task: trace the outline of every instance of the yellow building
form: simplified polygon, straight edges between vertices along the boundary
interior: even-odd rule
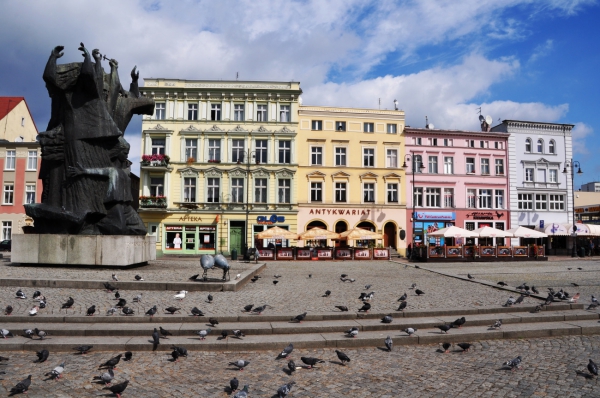
[[[307,106],[300,106],[299,111],[298,168],[298,233],[316,225],[336,232],[342,232],[355,227],[365,228],[384,234],[383,247],[393,247],[403,254],[406,247],[406,241],[401,239],[406,221],[406,203],[402,186],[405,171],[401,168],[404,157],[404,144],[402,135],[405,119],[403,111]]]
[[[298,82],[262,82],[159,79],[145,79],[143,94],[155,99],[156,104],[154,116],[144,116],[142,124],[142,162],[140,176],[140,214],[148,228],[148,233],[156,236],[158,254],[203,254],[228,253],[235,249],[241,255],[246,244],[250,247],[270,242],[254,242],[253,235],[272,224],[295,231],[297,227],[296,175],[297,171],[296,155],[298,118],[298,97],[302,92]]]

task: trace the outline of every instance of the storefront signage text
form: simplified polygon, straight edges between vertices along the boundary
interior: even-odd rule
[[[416,219],[421,220],[455,220],[455,213],[453,212],[416,212]]]
[[[328,215],[370,215],[370,209],[363,210],[359,210],[353,209],[354,210],[344,209],[310,209],[309,214]]]
[[[258,216],[257,219],[257,223],[263,225],[271,225],[277,223],[281,223],[285,222],[285,217],[283,216],[278,216],[274,214],[269,217],[265,216]]]
[[[495,214],[491,212],[474,212],[466,214],[466,218],[468,219],[470,218],[476,220],[492,220],[494,219],[494,215],[499,219],[503,217],[504,215],[503,213],[495,212]]]
[[[593,206],[589,207],[581,208],[576,208],[575,211],[577,213],[585,213],[600,212],[600,206]]]
[[[179,218],[180,223],[181,222],[187,222],[185,221],[194,222],[201,222],[202,220],[202,218],[198,216],[195,216],[185,215]]]

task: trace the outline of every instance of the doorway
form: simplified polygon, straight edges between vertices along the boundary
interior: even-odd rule
[[[393,249],[397,249],[397,233],[396,226],[393,222],[389,222],[385,224],[384,229],[384,247],[392,247]]]
[[[230,251],[237,250],[237,253],[243,255],[244,241],[245,222],[241,221],[230,221],[230,226],[229,247]]]
[[[335,225],[335,232],[339,234],[348,230],[348,226],[346,222],[344,221],[338,221]],[[348,246],[348,241],[346,240],[336,240],[335,243],[335,247],[344,247]]]

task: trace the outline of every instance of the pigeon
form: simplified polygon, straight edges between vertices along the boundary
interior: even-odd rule
[[[39,303],[39,308],[37,309],[42,309],[46,308],[47,303],[46,302],[45,300],[40,300]]]
[[[5,340],[8,337],[14,337],[12,333],[9,330],[5,329],[0,329],[0,334]]]
[[[452,323],[452,327],[461,328],[466,322],[466,321],[465,317],[460,317],[462,318],[457,319]]]
[[[443,325],[437,326],[435,327],[441,330],[441,332],[442,332],[447,334],[448,332],[452,327],[452,325],[450,324],[445,324]]]
[[[15,387],[11,388],[11,392],[10,390],[11,395],[21,394],[22,393],[26,393],[30,387],[31,381],[32,376],[30,374],[27,378],[17,384]]]
[[[276,278],[276,279],[281,277],[283,275],[277,274],[276,274],[272,277]]]
[[[9,358],[1,356],[0,357],[0,361],[8,361],[9,359]]]
[[[131,351],[127,351],[124,355],[124,361],[130,361],[132,359],[133,355]]]
[[[524,295],[520,295],[515,301],[514,303],[515,305],[520,304],[523,302],[525,296]]]
[[[372,285],[370,284],[368,284],[364,286],[365,290],[369,290],[370,289]]]
[[[124,382],[110,386],[104,387],[103,390],[109,390],[119,398],[121,398],[121,393],[123,393],[125,389],[126,389],[129,382],[128,380],[124,381]]]
[[[245,306],[244,305],[243,312],[250,312],[252,309],[254,305],[253,304],[250,304]]]
[[[156,304],[155,306],[154,306],[147,311],[145,315],[150,315],[148,316],[152,317],[156,314],[157,310]]]
[[[295,316],[297,317],[291,318],[291,322],[295,322],[302,323],[307,314],[307,312],[303,312],[305,313]]]
[[[345,333],[348,337],[352,337],[354,338],[358,335],[359,329],[356,327],[352,327],[352,328],[345,332]]]
[[[48,359],[49,355],[49,351],[44,349],[36,352],[36,356],[38,357],[38,361],[37,362],[41,363],[46,361]]]
[[[591,302],[596,303],[598,303],[598,299],[594,296],[596,295],[592,295],[591,298]]]
[[[491,327],[495,329],[501,328],[502,324],[502,319],[497,319],[499,320],[496,320],[494,324]]]
[[[271,307],[266,304],[265,305],[252,309],[252,313],[257,313],[259,316],[267,307]]]
[[[423,290],[417,289],[416,288],[415,293],[419,296],[425,294],[425,292],[421,291]]]
[[[39,328],[34,328],[34,332],[39,338],[40,336],[40,340],[43,340],[43,338],[48,336],[49,334],[46,332],[42,330],[37,329]]]
[[[25,299],[27,298],[24,292],[20,289],[16,292],[16,298],[21,299]]]
[[[310,274],[309,273],[308,278],[312,278],[312,274]]]
[[[34,334],[33,330],[29,329],[25,329],[24,332],[24,337],[26,337],[32,339],[33,339]]]
[[[241,278],[241,273],[238,273],[235,278],[235,280],[237,280]]]
[[[475,278],[469,273],[467,275],[468,279],[469,279],[471,280]]]
[[[41,292],[38,290],[37,290],[33,293],[32,298],[33,299],[35,300],[37,297],[41,296]]]
[[[349,309],[345,306],[335,306],[335,308],[336,308],[343,312],[347,312],[348,310]]]
[[[68,298],[70,299],[66,301],[68,302],[63,303],[61,309],[67,309],[72,307],[74,303],[74,299],[71,297]]]
[[[139,294],[135,297],[133,298],[133,302],[138,302],[138,303],[142,301],[142,295],[141,293]]]
[[[542,305],[551,305],[554,300],[554,298],[552,294],[553,293],[549,293],[544,304]]]
[[[521,356],[517,356],[517,357],[504,363],[504,365],[510,367],[513,372],[516,369],[520,369],[521,367],[522,358]]]
[[[387,348],[389,352],[391,352],[393,347],[393,341],[391,337],[390,336],[386,336],[388,337],[384,340],[384,343]]]
[[[506,282],[501,281],[497,283],[498,285],[503,286],[508,286],[508,284],[504,283]]]
[[[230,388],[231,392],[235,392],[238,388],[239,386],[239,382],[237,378],[235,376],[234,378],[230,380]]]
[[[6,316],[10,316],[12,314],[13,308],[11,305],[7,305],[7,307],[5,309],[5,314]]]
[[[103,367],[115,369],[117,368],[117,364],[119,363],[122,356],[122,354],[118,354],[118,355],[110,359],[103,364],[99,366],[99,368],[103,368]]]
[[[126,316],[130,315],[134,315],[134,310],[128,307],[124,307],[123,306],[122,311]]]
[[[221,332],[221,339],[226,339],[227,341],[228,337],[228,331],[224,330],[222,331]]]
[[[583,270],[583,268],[581,267],[576,268],[579,270]]]
[[[210,323],[212,327],[214,327],[219,324],[219,322],[216,318],[210,317],[212,318],[209,318],[208,322]]]
[[[106,316],[111,315],[111,316],[118,312],[116,307],[111,307],[113,308],[108,309],[106,315],[108,315]]]
[[[239,360],[235,362],[229,362],[229,366],[230,365],[237,367],[240,371],[243,371],[244,368],[250,364],[250,362],[243,360]]]
[[[360,308],[359,307],[358,312],[369,312],[367,311],[371,308],[371,304],[367,303],[363,303],[365,304]]]
[[[317,363],[322,363],[326,362],[322,360],[317,358],[309,357],[301,357],[302,362],[307,365],[309,369],[313,368]]]
[[[154,328],[154,330],[152,334],[153,344],[153,351],[155,351],[160,343],[160,337],[158,332],[156,328]]]
[[[596,309],[600,304],[594,302],[590,304],[587,308],[587,310]]]
[[[385,316],[381,319],[382,324],[383,323],[388,324],[392,322],[393,320],[392,316],[393,315],[389,314]]]
[[[539,290],[534,286],[532,286],[531,289],[533,292],[533,293],[538,294],[539,294]]]
[[[407,306],[407,302],[405,301],[403,301],[399,306],[397,310],[398,311],[403,311]]]
[[[324,295],[321,297],[329,297],[331,295],[331,291],[330,290],[326,290]]]
[[[74,350],[79,351],[82,355],[90,351],[93,347],[92,345],[83,345],[81,346],[80,346],[73,348]]]
[[[534,312],[537,313],[541,311],[542,310],[542,306],[541,305],[537,305],[534,309]]]
[[[259,278],[257,277],[259,276],[253,276],[255,277],[251,278],[251,282],[255,283]]]
[[[345,363],[350,362],[350,358],[344,353],[338,350],[335,350],[336,353],[343,366],[345,366]]]
[[[272,281],[273,285],[278,285],[276,284],[280,281],[276,280],[274,280]]]
[[[451,346],[451,343],[449,343],[445,342],[447,343],[442,343],[442,345],[444,353],[448,353]]]
[[[463,353],[469,351],[470,347],[471,349],[471,344],[469,343],[459,343],[457,344],[462,350],[463,348]]]
[[[206,336],[211,332],[211,329],[209,328],[205,330],[203,330],[197,331],[196,334],[200,336],[200,340],[205,340]]]
[[[164,310],[172,315],[176,312],[180,311],[180,308],[172,307],[167,307],[169,308],[164,308],[166,309]]]
[[[233,330],[232,332],[235,338],[242,339],[242,337],[245,337],[245,334],[240,330]]]
[[[142,277],[139,275],[135,275],[135,277],[134,277],[136,281],[144,281],[143,277]]]
[[[399,302],[404,301],[407,299],[407,293],[405,292],[398,300]]]
[[[233,398],[247,398],[248,396],[248,391],[249,387],[248,385],[244,385],[243,389],[237,393],[235,394]]]
[[[118,281],[118,279],[115,273],[113,273],[112,276],[112,280],[114,281]]]
[[[126,299],[122,298],[120,298],[118,302],[115,306],[118,308],[122,308],[126,306],[127,302]]]
[[[182,290],[177,294],[173,296],[175,299],[182,300],[186,297],[187,291]]]
[[[349,275],[346,274],[341,274],[341,278],[345,278]]]
[[[403,331],[409,335],[409,337],[413,337],[411,336],[416,333],[418,329],[410,327],[408,328],[407,328]]]
[[[166,336],[172,336],[174,335],[170,332],[162,328],[162,326],[159,327],[160,334],[161,334],[163,338],[169,338]]]
[[[116,290],[117,290],[117,288],[109,283],[110,282],[104,282],[103,284],[107,292],[112,292]]]
[[[417,288],[415,287],[417,286],[416,283],[413,283],[410,288],[411,289]]]
[[[178,360],[180,355],[178,351],[177,350],[173,350],[171,354],[172,358],[173,358],[173,362],[178,362]]]
[[[103,373],[99,376],[94,376],[93,380],[100,380],[105,383],[105,385],[109,386],[114,377],[114,373],[112,368],[109,368],[108,371]]]
[[[588,371],[593,375],[598,376],[598,368],[597,366],[592,359],[589,359],[589,362],[587,366]]]
[[[288,363],[288,369],[291,375],[296,369],[296,365],[294,361],[292,360],[291,359]]]
[[[293,381],[290,382],[278,388],[277,392],[278,396],[278,398],[285,398],[290,392],[292,388],[292,386],[296,383]]]
[[[282,351],[278,356],[278,360],[280,358],[287,358],[292,352],[294,348],[294,347],[292,343],[289,343]]]
[[[506,307],[512,306],[516,301],[516,299],[512,296],[511,295],[503,306]]]
[[[200,275],[198,274],[196,274],[194,275],[187,279],[192,280],[197,280]]]
[[[191,312],[193,316],[204,316],[204,313],[196,307],[195,307],[191,309]]]
[[[577,303],[577,302],[580,297],[580,293],[576,293],[573,297],[569,299],[569,302],[576,303]]]
[[[371,300],[374,296],[374,292],[370,292],[372,293],[367,294],[363,297],[363,301],[367,301]]]
[[[57,380],[60,378],[64,370],[65,365],[64,361],[63,363],[56,367],[51,371],[45,374],[45,376],[49,376]]]
[[[210,293],[207,297],[207,301],[208,303],[212,303],[213,299],[213,297]]]
[[[93,316],[96,311],[96,307],[97,306],[93,305],[87,309],[87,314],[85,315],[89,316]]]

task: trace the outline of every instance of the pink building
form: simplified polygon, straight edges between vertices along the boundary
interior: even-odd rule
[[[428,238],[427,233],[442,228],[453,225],[470,230],[485,226],[489,226],[504,230],[510,228],[507,142],[509,134],[503,133],[411,128],[407,126],[404,131],[405,145],[407,216],[407,241],[413,244],[434,243],[438,245],[445,244],[443,239]],[[510,241],[496,237],[490,244],[509,245]],[[415,217],[413,221],[413,200]]]

